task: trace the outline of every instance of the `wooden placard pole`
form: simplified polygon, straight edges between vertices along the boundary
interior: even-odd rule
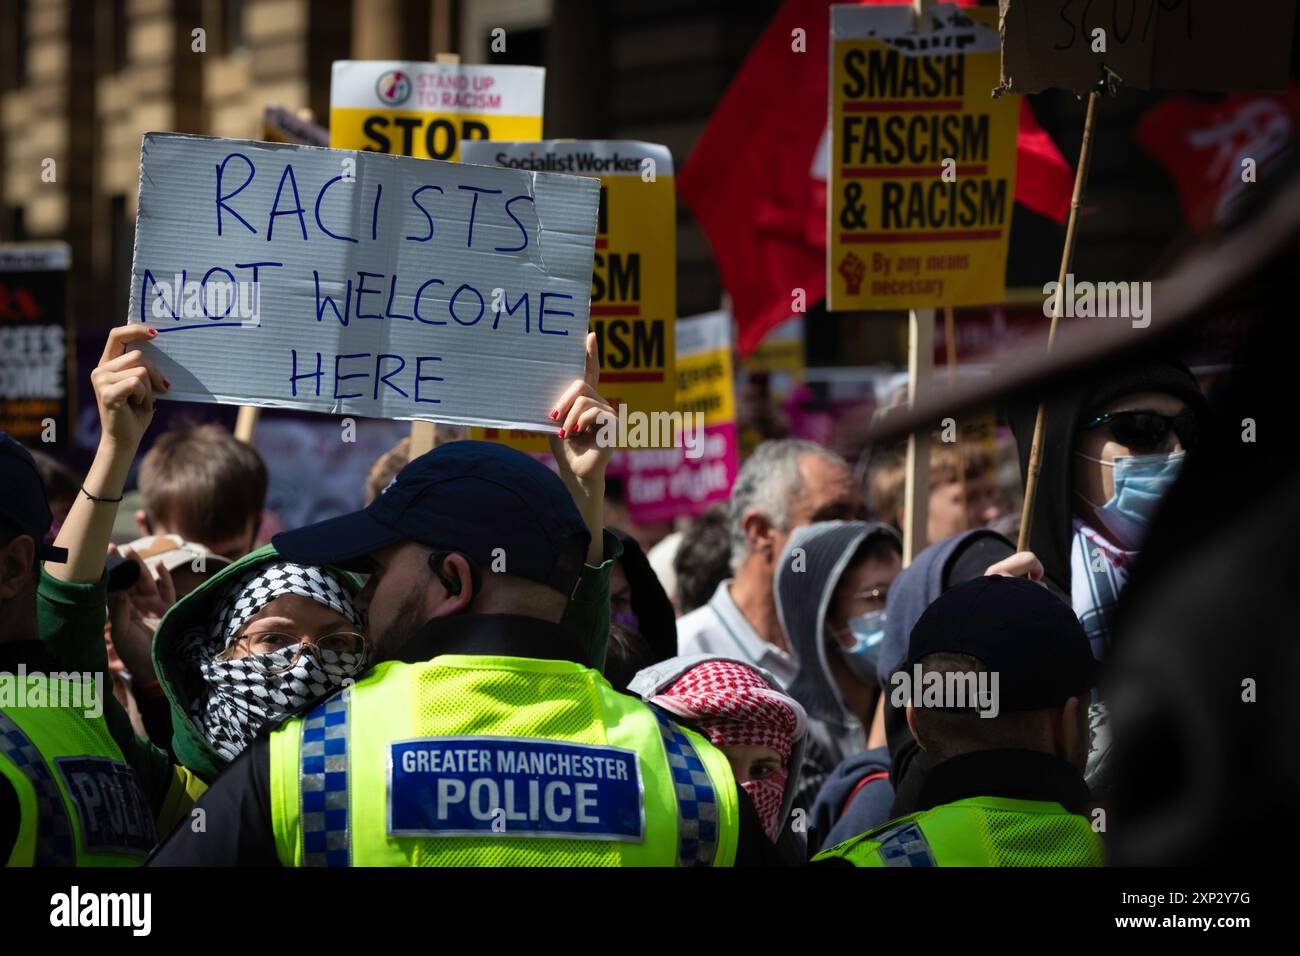
[[[928,431],[913,431],[908,438],[905,468],[903,539],[903,566],[909,565],[917,552],[925,547],[928,535],[929,478],[930,437]],[[908,400],[914,407],[919,397],[928,390],[933,369],[935,309],[909,310],[908,325],[909,358]],[[933,0],[913,0],[913,7],[918,16],[924,13]]]
[[[239,406],[234,432],[234,437],[238,440],[247,444],[252,444],[253,436],[260,417],[260,406]]]
[[[908,566],[915,555],[926,546],[928,535],[928,519],[930,456],[930,435],[927,428],[909,433],[907,448],[904,495],[903,564]],[[914,309],[909,311],[908,325],[909,339],[909,369],[908,392],[909,404],[915,407],[920,395],[929,390],[933,369],[935,309]]]
[[[1077,234],[1077,221],[1087,181],[1099,91],[1094,89],[1089,95],[1082,139],[1058,280],[1058,291],[1054,298],[1047,347],[1050,352],[1059,322],[1061,306],[1067,276],[1071,269]],[[1043,450],[1045,427],[1045,405],[1040,401],[1037,410],[1026,476],[1024,498],[1017,547],[1018,552],[1028,550],[1031,525]]]
[[[955,443],[957,454],[957,473],[961,514],[961,530],[969,529],[965,470],[964,446],[959,422],[954,418],[955,434]],[[946,359],[949,387],[955,386],[957,371],[957,350],[955,332],[955,311],[953,307],[945,307],[944,312]]]
[[[434,422],[420,421],[413,421],[411,426],[410,437],[409,459],[413,459],[433,449],[436,443],[436,426]],[[434,59],[435,64],[459,65],[460,61],[459,53],[437,53]]]

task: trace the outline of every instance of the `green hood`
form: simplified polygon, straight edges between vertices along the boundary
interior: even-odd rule
[[[155,672],[169,702],[173,729],[173,750],[178,761],[209,784],[229,763],[204,737],[190,716],[191,706],[204,687],[200,674],[183,660],[179,649],[184,635],[196,625],[208,626],[213,618],[215,603],[229,584],[252,568],[283,560],[273,546],[266,545],[222,569],[174,605],[163,618],[155,635],[152,650]],[[361,580],[355,574],[330,569],[351,581],[360,590]]]

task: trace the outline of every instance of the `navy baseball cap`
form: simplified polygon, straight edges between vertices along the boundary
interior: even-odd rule
[[[1087,636],[1072,609],[1044,587],[1022,578],[992,575],[966,581],[947,590],[926,609],[911,631],[906,667],[909,671],[926,656],[938,652],[960,653],[975,658],[998,676],[999,710],[1007,712],[1057,708],[1071,697],[1086,695],[1097,684],[1100,666],[1093,656]]]
[[[476,441],[455,441],[442,445],[408,463],[366,509],[273,536],[272,543],[286,560],[310,565],[365,569],[360,559],[376,551],[404,541],[417,542],[434,549],[460,552],[485,569],[495,566],[498,556],[504,561],[504,572],[548,585],[566,595],[573,593],[591,539],[572,497],[560,478],[535,458],[500,444]],[[561,561],[576,537],[581,540],[581,555],[577,563]]]
[[[65,564],[68,559],[67,550],[44,542],[53,522],[53,516],[48,506],[43,479],[31,454],[20,443],[7,433],[0,431],[0,487],[5,488],[0,498],[0,522],[22,535],[30,536],[35,540],[37,559]]]

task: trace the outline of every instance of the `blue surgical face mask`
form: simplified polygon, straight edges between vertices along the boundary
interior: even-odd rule
[[[855,642],[852,647],[846,647],[836,640],[835,644],[845,662],[855,677],[865,684],[873,685],[878,682],[876,671],[880,646],[884,636],[886,612],[883,608],[851,619],[847,623]]]
[[[1117,543],[1126,550],[1136,550],[1141,547],[1160,502],[1176,479],[1181,469],[1186,452],[1118,457],[1111,462],[1080,455],[1114,470],[1114,495],[1105,505],[1097,506],[1091,502],[1099,520]]]

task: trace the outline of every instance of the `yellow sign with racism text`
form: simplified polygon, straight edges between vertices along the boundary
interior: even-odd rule
[[[677,407],[674,367],[676,351],[676,205],[672,156],[665,146],[635,141],[466,142],[462,162],[599,178],[602,187],[592,278],[590,328],[596,333],[601,369],[599,392],[616,410],[626,405],[628,412],[670,412]],[[512,434],[509,443],[528,451],[545,451],[545,442],[533,439],[522,443]]]
[[[828,213],[828,308],[832,310],[882,310],[987,304],[1005,299],[1005,273],[1015,191],[1019,97],[991,97],[1001,75],[997,9],[970,9],[939,3],[920,16],[909,7],[833,6],[830,75],[831,144]]]
[[[537,139],[541,137],[545,68],[522,66],[469,65],[397,61],[334,61],[332,73],[330,107],[330,146],[452,161],[459,161],[462,144],[477,140]]]

